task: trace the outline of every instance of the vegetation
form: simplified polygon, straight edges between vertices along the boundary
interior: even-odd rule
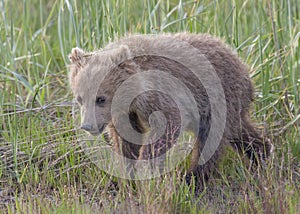
[[[0,3],[0,107],[0,211],[11,213],[107,213],[216,213],[295,213],[300,210],[300,88],[300,3],[296,0],[268,0],[254,1],[246,0],[216,1],[172,0],[103,0],[99,1],[77,0],[33,0],[29,1],[3,0]],[[261,129],[267,132],[275,146],[274,156],[263,168],[251,169],[245,160],[229,149],[221,163],[216,176],[210,179],[203,193],[193,194],[194,186],[189,187],[180,179],[178,170],[157,179],[132,183],[110,176],[97,167],[89,158],[90,151],[82,145],[84,134],[77,130],[78,124],[73,117],[72,96],[68,87],[68,54],[73,46],[78,46],[88,50],[94,50],[127,33],[141,33],[180,32],[182,31],[213,34],[222,38],[237,51],[238,55],[250,66],[252,77],[256,87],[256,96],[252,114]],[[96,145],[97,149],[104,145]]]

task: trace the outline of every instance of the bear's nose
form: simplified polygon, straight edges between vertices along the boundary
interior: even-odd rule
[[[86,131],[91,131],[93,129],[93,125],[89,124],[82,124],[80,128]]]

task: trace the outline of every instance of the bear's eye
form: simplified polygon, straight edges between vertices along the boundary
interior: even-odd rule
[[[82,105],[82,99],[79,95],[76,99],[77,102],[81,105]]]
[[[96,100],[96,104],[99,106],[103,106],[104,102],[105,104],[106,98],[103,96],[99,96],[101,97],[97,97]]]

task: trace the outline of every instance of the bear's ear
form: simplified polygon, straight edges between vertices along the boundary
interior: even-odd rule
[[[75,48],[73,48],[69,57],[70,62],[71,62],[70,67],[69,80],[72,88],[75,84],[75,78],[80,70],[83,66],[84,65],[86,60],[85,53],[83,50],[77,47]]]
[[[115,64],[119,64],[127,60],[131,57],[131,54],[128,46],[126,45],[120,45],[118,48],[114,49],[114,51],[112,55],[112,59]]]
[[[71,54],[69,55],[69,59],[72,64],[78,64],[82,63],[84,55],[85,55],[85,52],[81,49],[77,47],[76,47],[71,50]]]

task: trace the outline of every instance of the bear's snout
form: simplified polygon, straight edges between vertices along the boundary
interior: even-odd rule
[[[86,131],[90,131],[93,130],[93,125],[91,124],[82,124],[80,128]]]

